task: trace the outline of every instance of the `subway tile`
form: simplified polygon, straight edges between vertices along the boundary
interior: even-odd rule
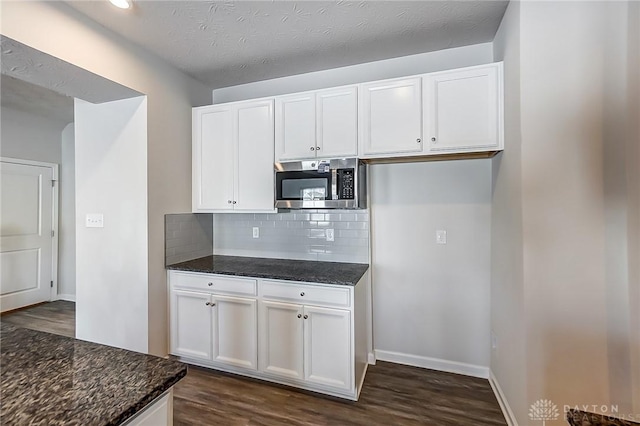
[[[295,220],[302,221],[306,221],[310,220],[310,214],[306,213],[296,213],[295,216]]]
[[[326,238],[325,230],[323,229],[310,229],[309,238]]]
[[[322,221],[326,218],[324,218],[324,214],[311,214],[310,216],[310,220],[313,221]]]
[[[329,228],[332,226],[332,222],[326,221],[318,221],[317,224],[318,228]]]
[[[355,221],[356,219],[356,214],[352,213],[344,213],[340,214],[340,220],[343,221]]]

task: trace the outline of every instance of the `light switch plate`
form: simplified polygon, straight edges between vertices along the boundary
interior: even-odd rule
[[[93,214],[86,214],[86,227],[89,228],[103,228],[104,226],[104,221],[103,214],[99,214],[95,213]]]
[[[253,234],[252,234],[254,239],[260,238],[259,237],[259,227],[253,227]]]
[[[436,243],[439,244],[447,244],[447,234],[446,230],[437,230],[436,233]]]

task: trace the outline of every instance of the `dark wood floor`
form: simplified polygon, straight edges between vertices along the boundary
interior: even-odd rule
[[[370,365],[359,401],[351,402],[206,369],[190,366],[188,375],[176,385],[174,392],[174,425],[409,425],[476,425],[506,425],[505,421],[487,380],[383,362],[378,362],[374,367]],[[75,322],[72,303],[58,301],[3,315],[0,319],[16,325],[59,334],[72,335]],[[47,314],[51,323],[47,325]]]
[[[75,303],[66,301],[54,301],[56,302],[44,303],[26,308],[4,313],[0,317],[0,321],[12,324],[21,327],[71,337],[75,337]]]

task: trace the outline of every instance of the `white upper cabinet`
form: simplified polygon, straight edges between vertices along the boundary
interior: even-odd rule
[[[236,108],[237,127],[236,176],[234,188],[234,210],[253,211],[274,210],[274,167],[273,163],[274,147],[274,123],[273,100],[265,100],[238,104]]]
[[[457,70],[427,74],[424,78],[424,116],[425,130],[424,135],[430,151],[434,152],[441,151],[445,152],[480,151],[503,149],[503,129],[502,63],[498,63]]]
[[[276,126],[275,130],[276,144],[276,157],[277,161],[286,161],[314,157],[316,144],[315,123],[316,116],[315,107],[315,93],[300,94],[277,97],[275,101],[276,109]]]
[[[357,156],[357,86],[325,90],[316,92],[316,110],[317,114],[316,129],[316,156],[326,158],[353,157]]]
[[[193,116],[193,207],[193,211],[220,210],[230,210],[234,207],[227,200],[233,200],[233,167],[234,147],[233,112],[231,106],[224,105],[222,106],[212,106],[194,109]]]
[[[275,103],[276,107],[275,117],[276,161],[288,161],[313,158],[350,157],[357,156],[357,90],[356,86],[351,86],[276,97]]]
[[[202,107],[193,109],[193,212],[241,211],[274,211],[274,175],[273,166],[274,144],[274,129],[273,100],[257,100]]]
[[[359,119],[360,119],[359,156],[363,158],[415,155],[422,153],[423,149],[422,136],[422,105],[421,78],[398,79],[362,84],[360,90]]]

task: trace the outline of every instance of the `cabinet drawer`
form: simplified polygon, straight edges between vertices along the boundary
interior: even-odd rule
[[[186,273],[172,272],[170,276],[171,284],[174,288],[184,288],[223,294],[238,295],[246,295],[255,296],[257,284],[256,280],[252,279],[229,277],[225,277],[217,275],[190,273]]]
[[[302,304],[311,304],[331,306],[349,307],[351,305],[350,294],[350,289],[346,288],[323,287],[321,286],[265,281],[261,281],[260,287],[261,296],[268,299],[277,300],[292,301]]]

